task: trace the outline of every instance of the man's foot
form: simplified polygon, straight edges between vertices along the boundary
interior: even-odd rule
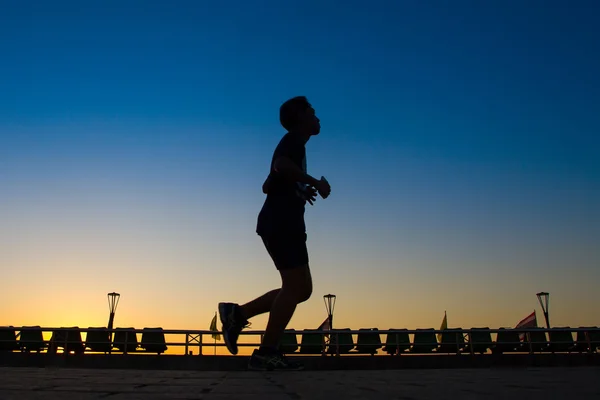
[[[257,349],[253,353],[248,364],[248,369],[256,371],[270,371],[279,370],[298,371],[304,369],[303,365],[287,359],[284,354],[275,350],[269,351]]]
[[[221,323],[222,321],[222,328],[224,340],[228,350],[234,355],[238,353],[237,340],[242,329],[248,326],[248,322],[242,315],[239,305],[232,303],[219,303],[218,307]]]

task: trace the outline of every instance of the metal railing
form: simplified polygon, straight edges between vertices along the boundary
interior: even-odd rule
[[[327,330],[286,330],[286,335],[296,335],[296,346],[302,355],[318,355],[365,354],[365,352],[351,352],[360,346],[359,340],[339,341],[350,336],[368,335],[379,338],[371,342],[363,343],[364,347],[374,350],[374,355],[386,347],[386,354],[476,354],[475,347],[485,349],[485,353],[492,352],[494,348],[513,346],[511,350],[504,350],[511,353],[562,352],[569,353],[596,352],[600,345],[600,327],[581,328],[532,328],[522,329],[506,328],[486,329],[482,328],[438,330],[434,329],[362,330],[341,329]],[[56,353],[61,346],[64,353],[93,353],[144,354],[165,352],[147,350],[157,346],[165,350],[170,347],[183,347],[183,355],[191,355],[190,349],[197,348],[200,356],[205,348],[214,349],[225,346],[223,342],[217,343],[210,335],[223,333],[207,330],[151,329],[118,328],[110,329],[67,327],[56,328],[50,327],[6,327],[0,327],[0,350],[29,352],[28,348],[36,348],[39,353]],[[306,353],[302,352],[303,342],[297,342],[297,336],[308,335],[315,336],[322,335],[319,346],[314,343],[307,345],[314,347],[322,347],[321,351]],[[262,341],[264,330],[249,330],[240,332],[240,337],[249,336],[259,336],[260,342],[238,342],[239,347],[258,347]],[[515,335],[524,334],[523,339],[499,342],[498,336],[500,332]],[[98,341],[87,341],[87,334],[92,331],[106,334],[106,340]],[[571,340],[552,340],[552,334],[569,332]],[[37,338],[28,337],[24,339],[23,334],[28,331],[35,331]],[[154,341],[144,338],[147,333],[165,340]],[[166,336],[184,336],[183,340],[167,341]],[[101,346],[108,346],[105,351],[87,350]],[[477,339],[473,335],[484,336],[489,335],[489,341]],[[434,337],[431,341],[416,340],[422,336]],[[444,336],[455,335],[455,340],[444,340]],[[53,334],[50,339],[44,339],[44,333]],[[380,335],[387,335],[387,340],[382,343]],[[86,340],[81,339],[81,333],[86,333]],[[142,334],[142,341],[138,340],[137,334]],[[491,339],[491,334],[496,334],[496,340]],[[437,340],[438,334],[442,334],[442,340]],[[455,351],[446,351],[455,345]],[[14,331],[14,338],[7,336]],[[573,334],[577,334],[577,339],[573,340]],[[413,335],[412,341],[407,335]],[[572,346],[565,350],[563,346]],[[396,352],[390,352],[395,346]],[[211,340],[204,340],[207,335]],[[427,350],[418,351],[419,347]]]

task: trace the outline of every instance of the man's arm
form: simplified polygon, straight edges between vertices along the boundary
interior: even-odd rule
[[[319,185],[320,181],[311,176],[306,173],[300,168],[289,158],[284,156],[280,156],[275,160],[274,165],[274,170],[282,176],[290,180],[307,184],[313,186],[317,187]]]

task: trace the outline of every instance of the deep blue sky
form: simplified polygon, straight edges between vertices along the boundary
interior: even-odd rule
[[[228,2],[206,6],[190,1],[3,1],[0,22],[0,213],[3,220],[0,237],[10,251],[0,262],[26,275],[47,267],[50,258],[59,270],[105,268],[140,272],[153,265],[145,286],[167,288],[171,293],[196,298],[198,287],[181,288],[172,274],[190,274],[207,289],[226,281],[231,272],[255,281],[226,283],[227,291],[205,294],[206,316],[223,296],[242,302],[279,280],[253,231],[263,198],[259,188],[268,170],[272,150],[283,133],[278,123],[278,106],[290,96],[307,95],[322,121],[322,134],[307,143],[308,169],[315,176],[326,175],[333,186],[332,197],[306,210],[316,294],[333,291],[352,297],[359,285],[373,304],[389,297],[404,302],[422,295],[423,309],[402,317],[397,324],[428,324],[427,311],[436,316],[453,304],[467,325],[490,314],[489,326],[515,323],[534,308],[536,289],[561,294],[565,323],[585,322],[591,311],[573,318],[574,296],[592,296],[590,277],[598,278],[600,230],[600,5],[593,1],[378,1]],[[473,295],[468,290],[492,292],[498,302],[463,314]],[[429,284],[443,291],[444,306],[416,290]],[[317,297],[298,317],[301,325],[323,306]],[[139,273],[119,289],[138,295]],[[191,312],[173,321],[178,326],[197,316]],[[109,282],[92,286],[101,293],[112,290]],[[348,314],[347,324],[362,325],[360,317]],[[511,290],[515,292],[509,305],[499,298]],[[347,311],[361,309],[357,302]]]

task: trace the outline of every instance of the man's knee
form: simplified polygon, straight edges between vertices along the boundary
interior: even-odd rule
[[[311,297],[313,289],[312,284],[313,283],[309,283],[299,290],[298,295],[298,303],[301,303],[307,301]]]
[[[310,271],[308,265],[300,267],[281,271],[283,288],[288,291],[294,293],[297,303],[301,303],[306,301],[311,297],[313,289]]]

